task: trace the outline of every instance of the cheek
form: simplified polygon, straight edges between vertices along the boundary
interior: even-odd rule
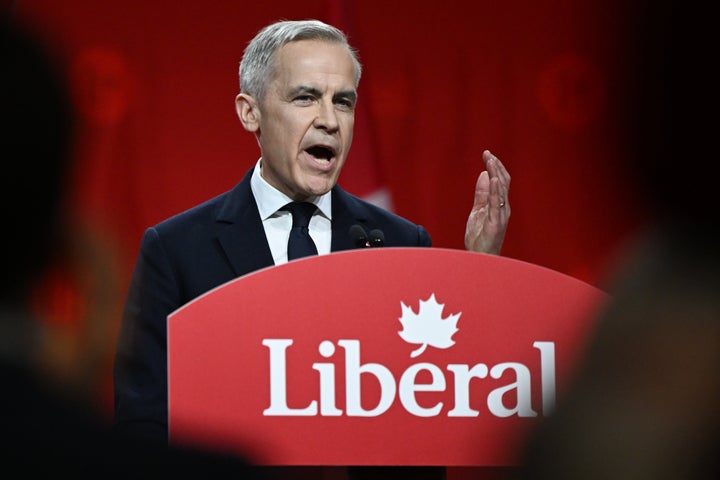
[[[297,129],[293,129],[291,125],[275,123],[270,126],[266,126],[262,132],[262,136],[261,140],[263,149],[268,152],[273,152],[274,155],[285,156],[297,153],[298,139],[302,137],[297,133]]]
[[[278,125],[278,130],[276,136],[276,141],[279,141],[285,144],[288,149],[297,149],[302,142],[312,123],[311,121],[305,121],[301,118],[293,117],[294,118],[289,118],[280,125]]]
[[[286,106],[271,109],[265,112],[263,117],[266,130],[272,131],[276,141],[291,136],[301,128],[303,121],[300,115],[290,107]]]
[[[344,124],[345,140],[348,145],[351,143],[353,137],[354,127],[354,117],[352,117],[348,119],[344,122]]]

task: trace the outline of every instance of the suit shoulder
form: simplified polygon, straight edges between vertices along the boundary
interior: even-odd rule
[[[210,223],[214,223],[230,192],[230,190],[173,215],[150,227],[160,232],[167,233],[186,230],[189,226],[196,226]]]
[[[348,215],[367,230],[378,229],[384,232],[387,246],[423,246],[428,247],[432,245],[431,237],[425,228],[395,213],[371,203],[347,192],[336,186],[333,194],[338,201],[333,204],[345,210],[339,215]],[[335,219],[335,209],[332,215]]]
[[[347,208],[358,216],[363,217],[371,221],[379,221],[383,223],[395,224],[399,226],[416,228],[418,225],[408,219],[386,209],[336,187],[336,194],[347,204]]]

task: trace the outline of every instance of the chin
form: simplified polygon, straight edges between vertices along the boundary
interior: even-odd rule
[[[319,196],[323,195],[332,189],[336,182],[336,179],[321,178],[323,179],[314,179],[306,184],[306,188],[303,190],[307,191],[309,196]]]
[[[325,194],[331,190],[334,184],[330,184],[321,188],[317,188],[309,189],[308,192],[308,196],[321,196]]]

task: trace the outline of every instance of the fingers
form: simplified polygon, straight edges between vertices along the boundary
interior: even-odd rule
[[[489,210],[489,218],[492,223],[499,223],[501,218],[502,212],[506,205],[506,201],[501,193],[500,183],[497,177],[490,178],[489,204],[491,208]]]
[[[496,221],[500,220],[501,213],[509,213],[509,203],[508,196],[511,177],[500,160],[488,150],[483,151],[483,160],[486,165],[490,181],[490,188],[488,198],[489,203],[491,207],[491,220]],[[502,208],[506,212],[500,212]]]
[[[491,177],[498,177],[501,183],[506,189],[509,188],[511,178],[508,172],[500,160],[488,150],[484,150],[482,157],[485,164],[489,172]]]

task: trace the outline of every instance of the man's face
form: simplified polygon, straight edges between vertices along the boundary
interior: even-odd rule
[[[269,183],[293,199],[300,200],[328,192],[336,183],[349,151],[352,139],[356,98],[354,67],[349,51],[343,45],[315,40],[303,40],[287,44],[277,51],[275,72],[267,86],[265,98],[258,106],[258,120],[256,133],[262,153],[262,176]]]

